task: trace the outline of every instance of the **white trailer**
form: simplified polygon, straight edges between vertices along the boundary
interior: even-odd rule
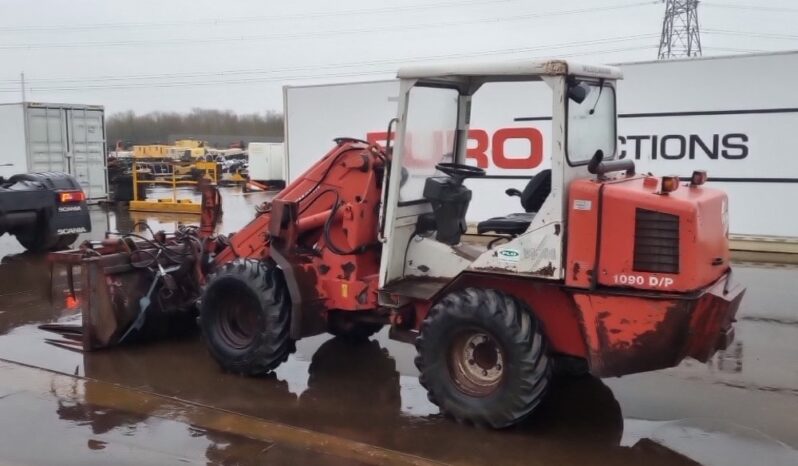
[[[61,172],[74,176],[89,199],[105,199],[108,193],[104,114],[103,106],[24,102],[0,105],[0,176],[8,178],[14,175],[29,172]]]
[[[286,179],[285,151],[283,143],[270,143],[256,142],[248,144],[247,148],[248,156],[248,174],[250,179],[256,181],[269,185],[276,185],[283,184]]]
[[[696,169],[707,170],[710,180],[728,193],[730,200],[730,230],[731,234],[798,238],[798,209],[791,196],[798,188],[798,162],[790,135],[798,129],[798,93],[792,91],[798,79],[798,51],[790,52],[620,64],[625,77],[618,85],[619,130],[618,156],[634,158],[639,171],[688,176]],[[476,221],[520,210],[503,192],[508,187],[523,189],[529,177],[549,164],[550,104],[533,84],[504,83],[493,85],[474,99],[468,155],[475,163],[488,170],[489,178],[469,180],[474,196],[468,212],[468,221]],[[286,157],[290,181],[330,149],[334,137],[347,136],[383,143],[388,122],[397,114],[398,80],[309,86],[285,86],[284,91]]]

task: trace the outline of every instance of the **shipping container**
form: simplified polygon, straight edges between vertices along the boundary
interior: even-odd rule
[[[6,177],[27,172],[63,172],[73,176],[90,199],[107,198],[107,163],[105,137],[104,110],[102,106],[24,102],[20,103],[0,104],[0,149],[2,153],[0,160],[0,176]]]
[[[798,206],[791,200],[798,188],[798,162],[790,135],[798,130],[798,94],[793,90],[798,78],[798,51],[790,52],[620,64],[625,78],[618,83],[618,157],[635,159],[638,171],[666,175],[690,176],[694,169],[707,170],[711,184],[726,191],[729,197],[730,232],[734,235],[772,236],[798,238]],[[516,202],[504,195],[505,188],[523,189],[530,176],[549,165],[549,143],[551,104],[545,83],[494,83],[474,97],[468,155],[473,163],[486,169],[489,177],[467,181],[474,195],[466,217],[472,222],[520,210]],[[332,138],[346,136],[384,143],[388,123],[397,113],[398,80],[307,86],[286,86],[284,90],[286,153],[289,181],[298,176],[330,149]]]
[[[248,154],[248,174],[250,179],[268,184],[278,184],[286,179],[284,148],[284,143],[250,143],[247,148]]]

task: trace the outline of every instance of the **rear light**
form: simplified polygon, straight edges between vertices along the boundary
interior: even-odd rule
[[[695,170],[691,177],[691,186],[699,186],[704,184],[707,180],[707,175],[706,171],[702,170]]]
[[[661,193],[666,194],[674,191],[678,189],[680,180],[678,176],[663,176],[661,183]]]
[[[68,203],[81,202],[85,200],[85,194],[81,191],[67,191],[65,192],[59,192],[58,197],[59,203]]]
[[[79,301],[77,297],[73,294],[72,293],[68,293],[65,300],[65,305],[68,310],[73,310],[77,309],[79,305]]]

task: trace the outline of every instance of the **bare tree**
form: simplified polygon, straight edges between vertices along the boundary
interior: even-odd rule
[[[283,137],[283,116],[275,112],[267,112],[263,114],[249,114],[239,115],[229,111],[195,108],[190,113],[156,112],[138,115],[131,111],[113,114],[106,119],[107,138],[111,147],[121,140],[126,145],[168,143],[169,135],[177,134],[242,135],[268,137]]]

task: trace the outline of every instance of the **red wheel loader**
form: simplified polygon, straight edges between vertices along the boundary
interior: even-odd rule
[[[298,339],[328,331],[354,340],[367,338],[387,324],[392,338],[416,344],[420,381],[443,412],[459,421],[499,428],[513,425],[533,413],[548,390],[554,367],[586,370],[601,378],[672,367],[688,356],[704,362],[732,339],[734,317],[745,290],[731,279],[726,194],[705,185],[706,174],[698,171],[686,180],[636,173],[633,161],[616,159],[616,82],[621,76],[617,68],[551,61],[409,68],[400,70],[399,114],[389,127],[393,149],[346,138],[335,140],[335,147],[261,209],[249,225],[229,236],[211,234],[218,197],[209,185],[203,227],[145,238],[128,236],[83,245],[80,250],[52,255],[55,261],[80,270],[80,284],[69,287],[83,309],[83,349],[111,346],[135,337],[160,315],[196,310],[209,352],[225,370],[248,375],[266,373],[285,361]],[[472,96],[493,82],[537,81],[551,97],[551,169],[537,172],[523,191],[508,189],[506,202],[517,206],[518,213],[483,220],[470,232],[464,219],[473,193],[467,185],[486,172],[464,162]]]

